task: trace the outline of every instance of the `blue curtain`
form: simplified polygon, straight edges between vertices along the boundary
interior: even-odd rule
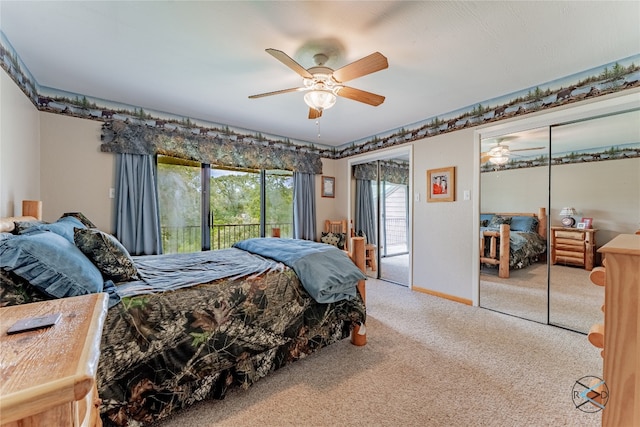
[[[297,239],[316,240],[316,219],[315,196],[315,174],[294,172],[293,177],[293,238]]]
[[[355,232],[358,233],[362,231],[365,233],[367,239],[367,243],[376,244],[377,240],[376,223],[375,213],[373,199],[373,194],[371,180],[360,179],[356,179],[356,196],[355,219]]]
[[[123,154],[118,154],[116,160],[116,236],[129,252],[133,255],[153,255],[162,253],[162,246],[157,186],[157,168],[155,157],[151,155]]]

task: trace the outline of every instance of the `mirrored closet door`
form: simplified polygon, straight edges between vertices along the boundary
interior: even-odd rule
[[[550,170],[550,241],[551,245],[549,284],[549,323],[587,334],[592,324],[604,322],[601,307],[604,302],[604,288],[591,284],[589,273],[603,262],[597,249],[621,233],[632,233],[640,227],[640,131],[640,111],[632,111],[551,127],[552,160]]]
[[[633,110],[481,140],[480,209],[481,213],[480,306],[535,321],[551,324],[587,334],[592,325],[603,321],[602,305],[604,300],[604,289],[591,283],[589,273],[603,262],[597,250],[620,233],[632,234],[640,228],[640,110]],[[539,207],[547,208],[538,218],[546,231],[538,230],[545,239],[544,254],[527,243],[517,242],[525,221],[520,217],[538,212]],[[497,217],[511,218],[509,246],[503,249],[499,241],[492,243],[492,236],[503,237]],[[509,248],[509,269],[500,269],[501,263],[496,254]],[[517,254],[523,247],[526,254]]]
[[[549,177],[549,128],[544,127],[481,140],[480,195],[480,236],[481,240],[480,267],[480,306],[538,322],[547,323],[547,287],[548,279],[546,227],[546,209],[548,205]]]
[[[352,175],[355,180],[353,226],[356,233],[364,234],[367,239],[367,275],[409,287],[410,270],[409,254],[410,250],[409,233],[409,179],[410,173],[409,152],[352,165]]]

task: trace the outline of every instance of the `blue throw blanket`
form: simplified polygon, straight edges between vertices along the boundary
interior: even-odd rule
[[[284,263],[295,271],[304,287],[315,300],[321,303],[328,303],[355,298],[357,282],[366,278],[362,271],[355,266],[346,253],[331,245],[304,240],[294,239],[266,238],[253,238],[236,243],[234,247]]]
[[[117,285],[119,297],[128,297],[148,293],[172,291],[225,278],[237,278],[253,274],[258,274],[278,266],[277,262],[234,248],[220,249],[222,250],[186,253],[140,256],[134,256],[133,259],[139,274],[140,280],[122,283]]]

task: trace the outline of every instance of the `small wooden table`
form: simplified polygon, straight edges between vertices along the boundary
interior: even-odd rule
[[[376,256],[376,245],[372,244],[365,244],[365,255],[366,265],[371,268],[372,271],[376,271],[377,267]]]
[[[581,229],[555,226],[551,228],[551,265],[558,263],[573,265],[582,267],[590,272],[595,265],[595,258],[596,248],[595,235],[598,229]]]
[[[0,424],[4,426],[102,426],[98,409],[99,403],[95,378],[98,362],[102,330],[107,310],[108,295],[101,293],[0,308]],[[7,331],[18,319],[36,317],[61,312],[62,318],[52,327],[9,335]]]

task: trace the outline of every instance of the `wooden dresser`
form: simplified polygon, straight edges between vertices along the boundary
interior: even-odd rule
[[[596,340],[589,338],[594,345],[603,347],[603,378],[609,390],[608,401],[602,412],[602,426],[640,426],[640,235],[623,234],[618,236],[598,250],[604,255],[605,268],[599,267],[591,273],[599,277],[604,269],[604,282],[592,278],[592,282],[605,286],[604,323],[604,335],[600,340],[597,330],[599,325],[594,325]]]
[[[108,294],[101,293],[8,307],[0,309],[0,423],[3,427],[26,426],[100,426],[99,407],[95,377],[98,363],[102,330],[107,310]],[[62,316],[56,325],[47,328],[8,335],[7,330],[19,319],[42,316],[60,312]]]
[[[593,270],[595,259],[596,248],[595,235],[598,229],[582,229],[562,227],[551,227],[551,264],[568,264],[582,267],[589,271]]]

